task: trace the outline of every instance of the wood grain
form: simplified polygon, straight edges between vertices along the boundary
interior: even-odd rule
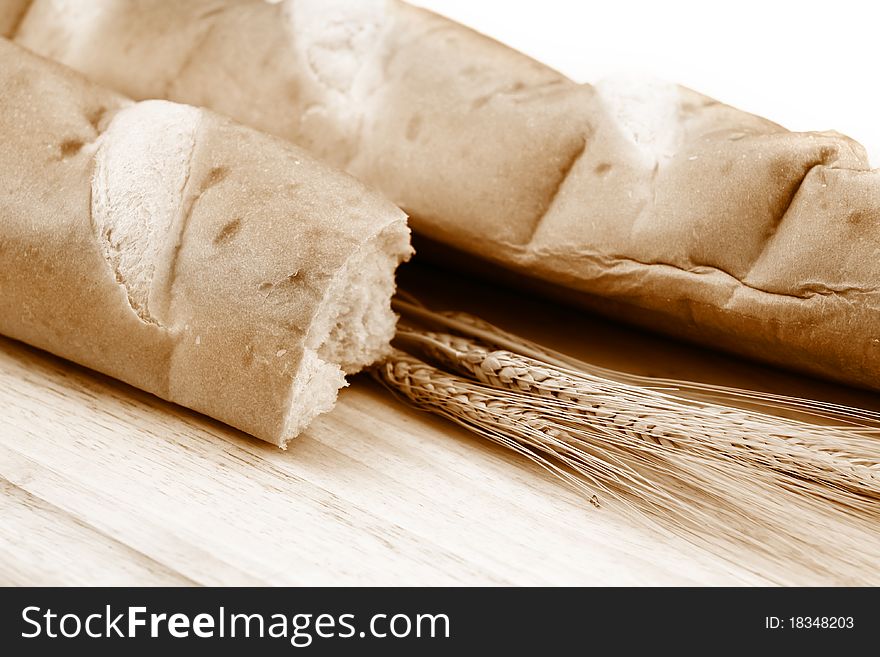
[[[285,452],[214,421],[15,341],[0,338],[0,582],[8,584],[383,584],[596,584],[741,584],[790,583],[785,573],[758,571],[745,559],[737,563],[632,521],[611,503],[596,509],[535,466],[438,419],[409,410],[364,376],[355,377],[333,412],[321,418]],[[432,303],[479,311],[488,318],[577,355],[637,371],[780,387],[795,393],[873,405],[875,397],[735,361],[424,267],[410,267],[403,277],[405,285]]]

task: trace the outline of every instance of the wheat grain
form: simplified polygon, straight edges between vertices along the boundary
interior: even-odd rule
[[[744,546],[778,569],[784,565],[807,568],[813,579],[823,573],[831,583],[876,581],[874,565],[880,560],[877,522],[880,517],[880,446],[877,417],[868,411],[784,397],[632,376],[585,365],[465,314],[436,314],[411,302],[397,302],[409,320],[399,329],[396,344],[413,353],[396,352],[372,374],[410,404],[443,416],[534,461],[580,491],[597,507],[605,496],[617,500],[627,512],[659,520],[677,534],[730,555],[742,555]],[[804,417],[837,420],[840,424],[823,426],[803,420],[770,415],[759,409],[778,406]],[[414,323],[454,330],[456,334],[416,328]],[[719,399],[749,402],[745,408],[719,403]],[[835,527],[834,542],[824,537],[825,527]]]
[[[821,495],[877,514],[880,497],[880,440],[867,445],[862,453],[852,455],[840,445],[860,440],[861,436],[849,436],[846,429],[821,427],[733,408],[687,401],[659,391],[616,382],[606,378],[560,368],[505,350],[493,350],[468,338],[435,332],[404,331],[399,336],[415,345],[431,358],[490,386],[515,390],[554,401],[568,402],[571,410],[580,420],[631,433],[645,441],[715,459],[724,458],[746,462],[756,467],[767,468],[792,481],[785,481],[790,486],[800,485],[810,494],[818,494],[813,483],[821,482],[830,488]]]
[[[374,370],[374,376],[409,403],[445,417],[490,440],[524,455],[567,482],[598,506],[604,496],[620,501],[632,516],[662,520],[665,527],[690,540],[739,559],[746,550],[773,565],[771,572],[803,566],[815,577],[824,573],[831,581],[872,582],[867,564],[876,558],[876,538],[857,524],[837,522],[836,547],[821,538],[824,528],[842,519],[830,509],[806,504],[800,495],[782,488],[773,491],[774,482],[763,472],[739,463],[707,460],[661,443],[650,446],[640,437],[604,427],[572,422],[564,403],[547,405],[547,400],[522,392],[496,388],[445,372],[405,353],[396,351],[388,361]],[[838,553],[841,542],[853,548]]]
[[[814,420],[831,420],[841,422],[857,433],[865,433],[873,437],[880,437],[880,412],[832,403],[752,390],[746,390],[720,385],[658,377],[649,377],[601,367],[572,357],[516,335],[473,315],[458,311],[434,312],[424,307],[413,297],[407,295],[408,301],[396,298],[392,301],[395,309],[411,317],[424,320],[430,326],[442,326],[457,333],[479,339],[488,344],[532,357],[544,362],[648,389],[669,391],[686,398],[719,402],[725,405],[741,405],[778,411],[789,411],[798,416]],[[863,441],[860,448],[871,444]]]

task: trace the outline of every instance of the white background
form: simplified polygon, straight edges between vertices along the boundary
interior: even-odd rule
[[[831,0],[826,2],[779,0],[724,2],[616,0],[581,2],[558,0],[413,0],[518,49],[579,81],[592,82],[612,74],[650,75],[685,85],[730,104],[767,117],[794,130],[836,129],[860,141],[867,147],[873,166],[880,166],[880,3],[875,0]]]

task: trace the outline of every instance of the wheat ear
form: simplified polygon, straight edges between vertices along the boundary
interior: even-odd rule
[[[448,418],[539,463],[599,504],[600,496],[612,497],[643,516],[658,519],[681,535],[735,554],[744,544],[778,566],[795,563],[831,577],[830,582],[863,582],[878,557],[878,451],[869,412],[863,419],[858,410],[830,405],[825,407],[785,397],[784,403],[807,416],[842,419],[842,426],[827,427],[717,403],[717,392],[682,386],[692,397],[672,393],[668,380],[611,378],[602,374],[618,374],[599,368],[586,368],[473,317],[461,314],[438,314],[404,300],[396,305],[408,318],[399,331],[396,344],[424,359],[397,350],[373,375],[410,403]],[[836,523],[835,545],[824,539],[823,529]],[[459,334],[417,328],[415,322],[438,326]],[[772,396],[758,404],[779,405]],[[749,400],[748,392],[729,389]]]
[[[622,431],[648,443],[673,448],[710,459],[727,459],[766,469],[787,486],[871,513],[880,514],[880,441],[874,441],[873,449],[857,455],[841,450],[837,445],[860,439],[841,427],[821,427],[746,410],[678,398],[666,392],[614,381],[607,378],[550,365],[506,350],[492,349],[468,338],[442,333],[401,330],[398,338],[447,367],[493,387],[515,390],[556,402],[568,402],[574,416],[584,422]]]

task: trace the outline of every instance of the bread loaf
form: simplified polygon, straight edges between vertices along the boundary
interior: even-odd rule
[[[396,265],[410,253],[406,215],[358,182],[318,162],[295,145],[236,124],[209,111],[162,100],[135,102],[92,84],[71,71],[0,39],[0,129],[3,135],[0,170],[0,332],[56,354],[223,421],[282,447],[317,415],[330,409],[346,375],[384,356],[396,322],[390,307]]]
[[[36,0],[18,29],[18,41],[138,98],[163,97],[209,107],[300,144],[379,189],[411,215],[413,229],[429,242],[545,292],[643,325],[757,358],[880,389],[880,259],[880,171],[871,171],[861,146],[835,133],[796,133],[676,85],[615,82],[585,86],[460,25],[400,2],[295,0],[272,4],[256,0],[103,0],[82,4]]]

